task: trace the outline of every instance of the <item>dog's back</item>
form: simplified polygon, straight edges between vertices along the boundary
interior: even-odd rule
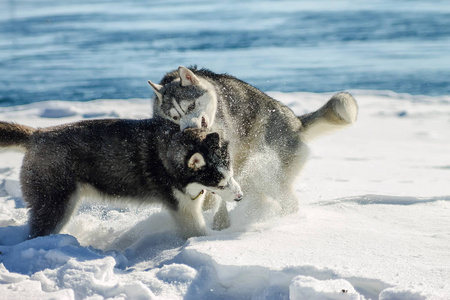
[[[34,132],[30,139],[28,150],[24,158],[23,166],[22,181],[35,176],[25,170],[34,169],[36,164],[44,172],[48,173],[65,171],[64,175],[67,180],[72,176],[80,183],[87,182],[100,191],[110,195],[121,196],[139,196],[145,192],[143,188],[157,188],[159,179],[167,175],[157,173],[164,169],[158,156],[157,141],[162,139],[167,140],[170,132],[176,132],[174,126],[165,121],[145,120],[118,120],[110,119],[102,120],[84,121],[67,125],[40,129]],[[149,170],[148,162],[154,165]],[[141,185],[144,180],[147,186]]]

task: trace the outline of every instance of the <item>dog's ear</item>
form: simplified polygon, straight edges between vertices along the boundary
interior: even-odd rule
[[[186,86],[197,85],[199,84],[199,80],[193,72],[187,68],[183,66],[181,66],[178,68],[178,72],[181,80],[181,86],[185,87]]]
[[[158,84],[156,84],[152,82],[149,79],[148,82],[152,88],[158,98],[161,103],[162,101],[162,95],[160,91],[163,86]]]
[[[188,162],[188,167],[196,171],[201,168],[206,164],[204,158],[201,154],[197,152],[192,155]]]
[[[220,142],[220,135],[216,132],[212,132],[214,133],[211,133],[206,136],[205,143],[209,146],[218,146]]]

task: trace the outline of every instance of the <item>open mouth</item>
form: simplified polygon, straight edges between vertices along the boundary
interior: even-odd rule
[[[202,117],[201,126],[203,128],[207,128],[208,126],[208,124],[207,124],[205,119],[206,118]]]
[[[243,198],[243,196],[242,195],[238,195],[234,200],[234,201],[238,202],[242,200]]]

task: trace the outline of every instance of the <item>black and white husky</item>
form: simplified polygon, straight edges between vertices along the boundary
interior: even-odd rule
[[[221,140],[217,133],[209,133],[201,129],[188,129],[180,132],[179,127],[166,120],[158,118],[145,120],[126,120],[120,119],[92,120],[39,129],[7,122],[0,122],[0,147],[25,151],[20,177],[23,198],[28,205],[30,218],[30,237],[42,236],[58,232],[66,223],[76,207],[76,201],[87,192],[94,192],[103,197],[141,203],[162,203],[172,214],[178,224],[180,234],[185,238],[207,234],[202,211],[202,203],[205,197],[204,190],[219,194],[223,198],[230,201],[242,199],[240,187],[234,179],[228,151],[228,143]]]
[[[206,127],[223,134],[224,138],[230,142],[230,150],[234,171],[247,199],[252,198],[258,203],[264,203],[267,198],[279,200],[281,213],[290,213],[298,210],[298,203],[292,189],[293,182],[306,159],[308,151],[305,143],[320,135],[346,126],[356,121],[358,108],[355,99],[348,93],[337,93],[321,108],[314,112],[298,117],[286,106],[254,87],[232,76],[224,74],[217,74],[205,69],[179,67],[178,70],[167,73],[159,84],[148,81],[156,95],[154,102],[154,115],[165,118],[179,125],[181,129]]]

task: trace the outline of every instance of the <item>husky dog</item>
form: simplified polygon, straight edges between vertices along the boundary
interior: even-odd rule
[[[159,84],[148,81],[156,95],[153,109],[154,115],[165,118],[179,125],[180,129],[205,127],[223,134],[224,138],[230,142],[230,153],[236,177],[241,185],[247,201],[248,197],[255,198],[259,203],[267,198],[279,200],[282,214],[294,212],[298,209],[298,203],[292,189],[292,183],[306,160],[308,152],[305,142],[309,141],[320,135],[346,126],[356,121],[358,108],[355,99],[348,93],[337,93],[322,107],[314,112],[298,117],[286,106],[254,87],[230,75],[214,73],[206,69],[186,68],[181,66],[177,70],[167,73]]]
[[[91,120],[39,129],[7,122],[0,122],[0,147],[15,148],[25,152],[20,178],[23,197],[29,208],[31,238],[59,232],[66,223],[76,207],[76,200],[86,192],[94,191],[102,197],[142,203],[162,203],[171,213],[178,224],[180,234],[185,238],[207,234],[201,208],[205,190],[215,193],[230,201],[242,199],[242,193],[238,184],[234,179],[228,151],[228,143],[221,140],[217,133],[209,133],[201,129],[188,129],[180,132],[179,127],[166,120],[156,118],[145,120],[131,120],[117,119]]]

